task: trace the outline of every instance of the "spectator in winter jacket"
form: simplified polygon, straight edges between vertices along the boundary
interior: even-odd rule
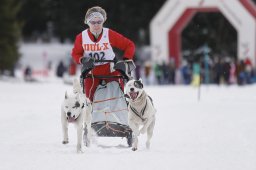
[[[123,60],[132,59],[135,51],[135,46],[133,42],[127,38],[113,30],[103,27],[103,25],[107,18],[107,15],[104,9],[98,6],[96,6],[87,10],[85,17],[85,22],[89,27],[76,36],[74,46],[72,52],[72,56],[77,64],[83,64],[84,69],[82,69],[84,74],[99,75],[120,75],[120,72],[117,70],[112,70],[110,63],[102,62],[94,62],[94,60],[116,60],[115,55],[113,51],[113,47],[120,49],[124,52],[123,56]],[[84,82],[85,92],[86,96],[92,101],[94,93],[97,87],[101,80],[97,78],[87,78]],[[117,78],[112,79],[105,79],[106,82],[113,81],[118,81],[123,88],[123,81]]]
[[[64,61],[60,61],[57,67],[56,73],[57,77],[63,77],[64,72],[66,71],[66,67],[63,62]]]

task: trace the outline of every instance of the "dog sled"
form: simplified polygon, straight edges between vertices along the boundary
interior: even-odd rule
[[[116,81],[111,81],[107,83],[106,82],[107,79],[111,79],[115,78],[123,81],[125,86],[127,77],[123,75],[114,76],[106,75],[98,75],[84,74],[82,73],[80,77],[81,81],[81,86],[84,88],[84,83],[83,85],[85,79],[100,79],[100,83],[97,87],[93,98],[92,105],[93,109],[92,114],[92,121],[91,128],[96,132],[97,136],[102,137],[122,137],[127,139],[127,143],[129,147],[131,147],[133,138],[132,137],[132,131],[128,124],[128,113],[127,104],[124,93],[120,86],[120,84]],[[125,62],[126,70],[125,72],[130,76],[132,71],[136,68],[132,60],[122,61]],[[94,60],[94,62],[106,62],[110,63],[115,61],[109,60]],[[84,142],[87,146],[87,138],[86,140],[87,129],[85,128]],[[85,92],[83,88],[84,94]]]

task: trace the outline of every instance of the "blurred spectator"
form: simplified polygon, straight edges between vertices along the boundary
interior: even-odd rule
[[[252,73],[252,83],[255,83],[256,81],[256,68],[254,66]]]
[[[150,61],[146,61],[144,68],[144,73],[146,82],[145,80],[146,85],[147,84],[150,84],[149,78],[150,78],[151,69],[151,65]]]
[[[162,84],[168,84],[168,78],[170,73],[167,65],[164,61],[161,66],[163,78]]]
[[[157,82],[157,84],[160,84],[158,85],[162,84],[162,73],[161,66],[157,63],[155,63],[154,67],[154,71]]]
[[[182,63],[181,69],[181,73],[183,81],[184,84],[187,85],[191,83],[191,71],[187,61],[185,60],[183,60]]]
[[[248,58],[246,58],[244,63],[245,65],[245,78],[246,84],[251,84],[252,82],[253,69],[251,60]]]
[[[214,76],[213,75],[214,79],[214,83],[219,85],[221,81],[222,71],[223,70],[220,58],[218,57],[217,56],[214,60],[214,64],[213,68]]]
[[[175,65],[175,61],[172,59],[171,58],[168,66],[168,70],[167,71],[169,72],[167,80],[168,84],[175,84],[175,68],[176,70]]]
[[[136,66],[135,71],[135,77],[138,81],[139,79],[140,77],[141,79],[141,64],[142,66],[140,59],[139,61],[137,55],[135,55],[134,58],[134,62]]]
[[[60,61],[57,67],[57,69],[56,73],[57,77],[63,77],[63,75],[66,70],[66,68],[63,62],[64,61]]]
[[[224,78],[225,84],[229,84],[230,74],[230,68],[231,70],[230,63],[230,58],[229,57],[225,57],[223,67],[223,73],[222,73]]]
[[[192,83],[190,83],[194,86],[199,86],[200,84],[200,64],[198,62],[194,62],[193,65],[192,69],[193,67],[193,72]]]
[[[32,81],[33,80],[32,75],[32,70],[30,66],[28,66],[25,68],[24,75],[24,80],[27,81]]]
[[[237,81],[238,85],[242,85],[245,84],[245,64],[243,60],[238,60],[236,68],[237,68],[236,71]]]
[[[236,66],[233,60],[231,60],[230,67],[230,74],[229,83],[231,84],[235,84],[237,82],[236,77]]]
[[[203,79],[202,83],[209,84],[210,82],[211,73],[210,72],[212,65],[212,61],[209,56],[208,54],[204,54],[203,57],[202,61],[200,62],[202,62],[202,66],[201,70],[202,78]]]

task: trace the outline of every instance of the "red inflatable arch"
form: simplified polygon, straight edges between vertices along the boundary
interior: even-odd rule
[[[177,68],[180,64],[181,57],[181,34],[183,30],[189,22],[194,15],[198,12],[221,12],[230,22],[234,26],[238,32],[238,45],[237,54],[240,59],[250,58],[255,66],[256,46],[256,24],[255,20],[256,16],[256,8],[254,4],[249,0],[227,0],[206,0],[195,0],[191,1],[185,0],[168,0],[153,19],[150,25],[150,29],[152,53],[154,59],[160,61],[168,61],[170,57],[175,59],[175,61]]]

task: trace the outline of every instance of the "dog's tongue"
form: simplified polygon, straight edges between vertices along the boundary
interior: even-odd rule
[[[75,118],[71,117],[68,117],[67,119],[69,123],[75,122]]]
[[[133,99],[131,100],[135,100],[137,97],[138,96],[138,92],[131,92],[129,93],[131,98]]]

